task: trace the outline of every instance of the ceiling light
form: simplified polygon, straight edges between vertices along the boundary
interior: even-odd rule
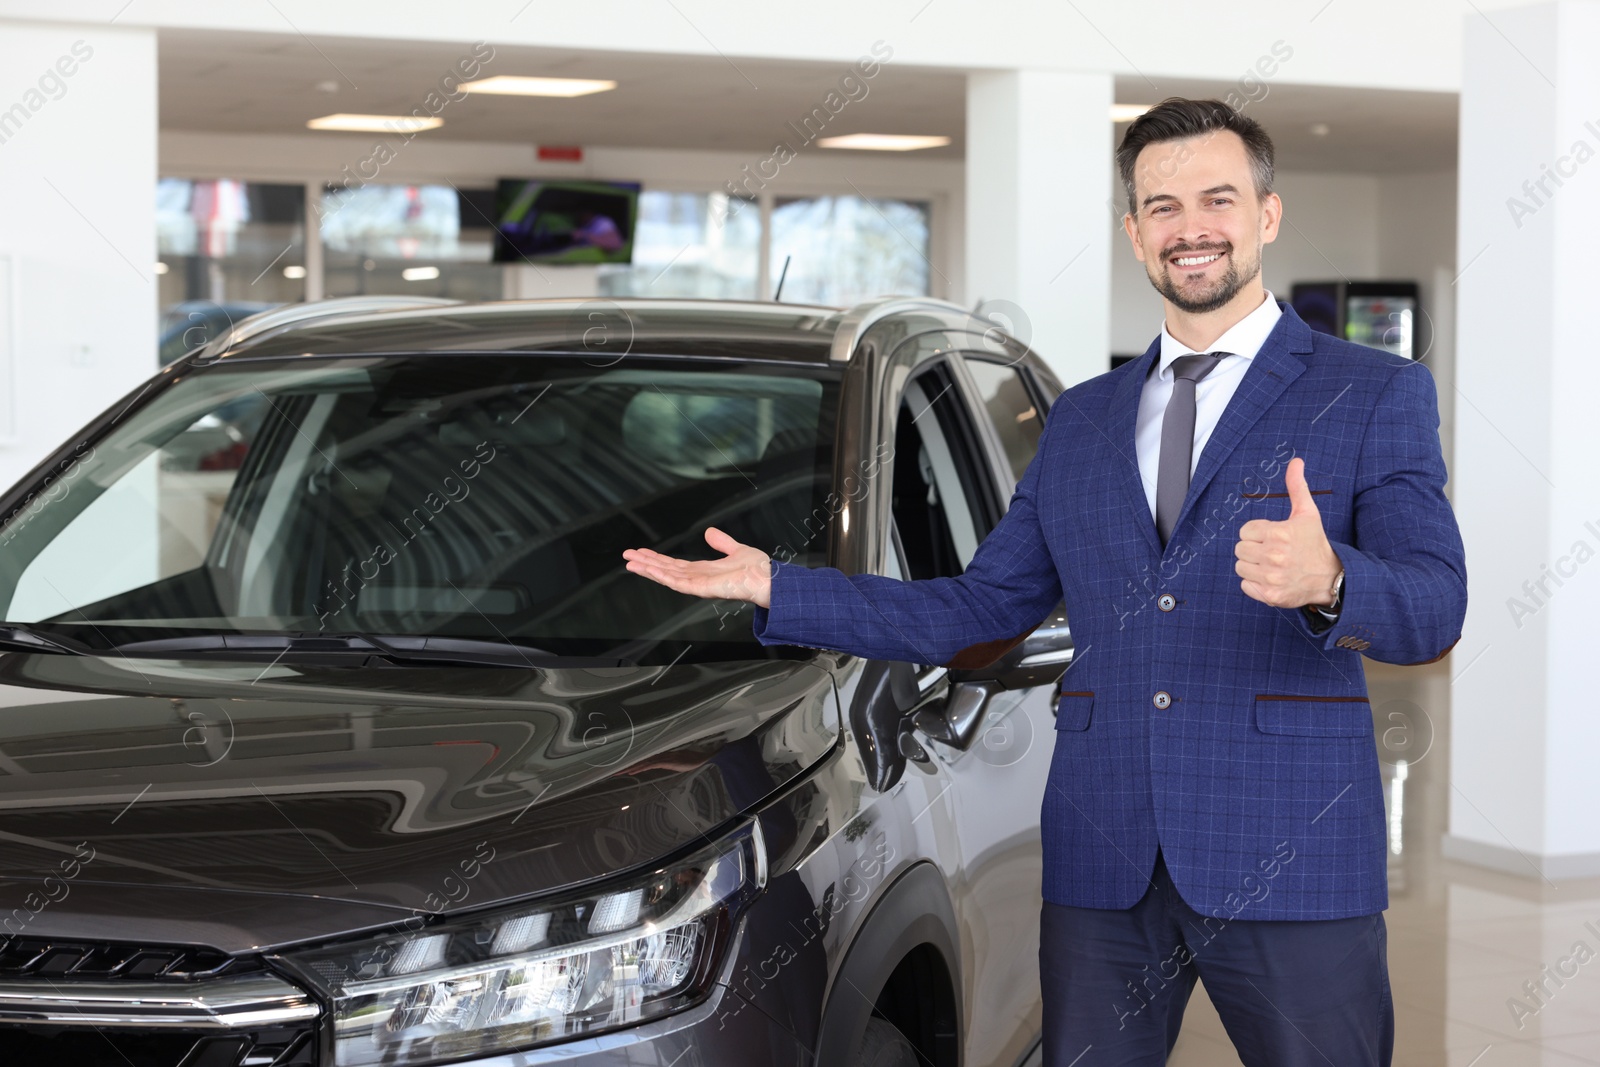
[[[1325,137],[1329,135],[1331,131],[1329,124],[1322,122],[1312,123],[1308,130],[1313,135],[1319,137]]]
[[[906,151],[945,146],[952,142],[949,136],[925,136],[861,133],[819,139],[816,143],[823,148],[886,151]]]
[[[168,273],[169,267],[165,262],[157,261],[154,265],[154,273],[158,275],[164,275]]]
[[[535,77],[501,75],[485,79],[460,84],[459,88],[469,93],[477,93],[570,98],[611,90],[618,86],[615,80],[605,80]]]
[[[443,125],[443,119],[436,117],[371,115],[339,113],[309,120],[306,124],[310,129],[355,132],[407,133],[436,128]]]
[[[401,275],[404,281],[423,281],[436,279],[441,275],[438,266],[422,266],[402,269]]]
[[[1138,118],[1155,105],[1131,104],[1112,104],[1110,111],[1110,116],[1113,123],[1129,122]]]
[[[305,267],[301,265],[288,265],[283,268],[282,274],[287,279],[302,279],[306,277],[307,271]]]

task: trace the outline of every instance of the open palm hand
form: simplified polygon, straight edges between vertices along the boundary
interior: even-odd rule
[[[625,549],[622,554],[628,571],[651,579],[676,591],[705,598],[743,600],[764,608],[770,607],[770,555],[753,546],[742,544],[716,527],[707,527],[704,540],[714,549],[725,554],[723,559],[691,561],[668,556],[647,548]]]

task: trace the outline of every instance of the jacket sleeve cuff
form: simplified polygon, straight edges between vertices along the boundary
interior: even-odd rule
[[[803,577],[809,569],[797,564],[772,559],[770,563],[769,609],[755,605],[752,620],[752,633],[762,646],[778,644],[805,644],[797,619],[803,598]]]
[[[1360,612],[1363,591],[1370,591],[1377,576],[1374,563],[1353,546],[1330,540],[1330,545],[1338,558],[1344,572],[1338,617],[1331,621],[1307,606],[1294,612],[1301,629],[1324,649],[1345,649],[1360,651],[1369,646],[1373,633],[1360,623]]]
[[[1325,633],[1337,623],[1342,612],[1342,597],[1340,610],[1326,614],[1317,607],[1310,605],[1303,606],[1300,610],[1308,625],[1312,635],[1320,635]]]
[[[1303,605],[1300,610],[1314,635],[1324,634],[1341,619],[1345,600],[1341,591],[1336,604],[1330,610],[1314,603]]]

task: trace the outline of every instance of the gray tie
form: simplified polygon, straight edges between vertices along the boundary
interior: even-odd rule
[[[1190,484],[1196,416],[1196,383],[1213,370],[1227,352],[1184,355],[1173,361],[1174,382],[1172,393],[1163,415],[1156,493],[1156,526],[1163,548],[1168,543],[1177,518],[1181,511]]]

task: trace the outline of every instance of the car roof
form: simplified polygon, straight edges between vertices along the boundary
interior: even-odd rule
[[[361,298],[287,307],[245,321],[202,351],[201,358],[249,359],[303,355],[360,355],[432,353],[561,352],[616,358],[628,353],[810,362],[822,365],[849,360],[861,335],[872,325],[907,311],[930,317],[932,326],[971,326],[972,315],[957,305],[925,298],[888,298],[846,308],[757,301],[624,298],[525,300],[473,303]]]
[[[326,309],[307,304],[304,317],[268,324],[265,330],[252,331],[249,324],[218,346],[217,356],[255,358],[304,354],[384,354],[430,352],[579,352],[602,356],[646,351],[656,354],[738,355],[826,362],[842,313],[829,307],[730,301],[619,299],[596,298],[584,300],[532,300],[427,305],[423,307]]]

